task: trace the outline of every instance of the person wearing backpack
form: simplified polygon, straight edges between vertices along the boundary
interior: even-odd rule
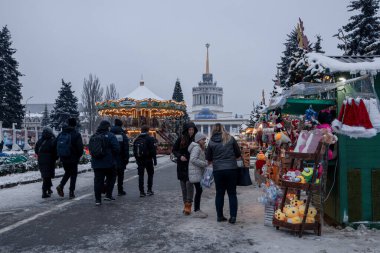
[[[107,186],[105,199],[103,200],[108,201],[115,200],[112,195],[113,190],[116,176],[117,157],[120,151],[119,142],[114,134],[110,132],[111,126],[110,122],[106,120],[102,120],[99,125],[97,129],[95,134],[91,136],[89,143],[89,149],[91,156],[91,163],[94,173],[94,189],[96,205],[101,205],[101,195],[105,180],[106,180],[106,186]]]
[[[183,213],[186,215],[190,215],[192,206],[194,190],[194,186],[189,180],[189,171],[188,173],[190,154],[188,149],[190,145],[194,140],[194,137],[198,130],[193,122],[188,122],[190,123],[185,124],[183,128],[182,135],[178,138],[173,146],[172,152],[177,159],[177,177],[180,182],[181,187],[184,206]]]
[[[74,194],[76,183],[77,176],[78,172],[78,167],[79,161],[83,153],[83,146],[82,137],[80,133],[76,130],[77,122],[75,118],[69,118],[67,124],[63,125],[62,131],[57,137],[57,153],[63,166],[65,172],[63,177],[60,183],[56,188],[59,196],[64,197],[64,193],[63,189],[68,180],[70,179],[69,196],[70,199],[75,198],[75,194]]]
[[[155,194],[152,189],[153,183],[154,168],[157,164],[156,149],[154,142],[155,141],[153,137],[149,136],[149,128],[146,124],[141,127],[141,134],[134,140],[133,147],[133,151],[136,161],[138,168],[140,197],[145,197],[146,195],[151,196]],[[148,190],[145,194],[144,187],[144,172],[146,168],[148,176],[147,186]]]
[[[118,196],[122,196],[127,194],[126,193],[123,188],[124,174],[126,167],[129,162],[129,140],[127,136],[122,128],[123,122],[119,119],[115,119],[114,124],[114,125],[111,129],[111,133],[113,133],[116,137],[119,143],[120,147],[120,152],[117,156],[117,172],[118,192]]]
[[[35,153],[38,157],[38,164],[41,175],[43,181],[42,186],[42,198],[46,198],[50,197],[52,193],[53,193],[51,189],[52,185],[52,179],[55,175],[55,165],[58,158],[56,150],[56,139],[53,132],[51,128],[47,127],[44,127],[41,138],[37,142],[35,146]]]

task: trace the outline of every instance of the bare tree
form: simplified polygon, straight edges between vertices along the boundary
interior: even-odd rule
[[[98,78],[94,74],[94,77],[91,73],[88,80],[84,79],[82,95],[82,101],[84,108],[85,117],[87,120],[89,133],[91,134],[95,131],[96,122],[98,118],[97,112],[96,103],[102,101],[103,95],[103,89],[100,85],[100,82]]]
[[[110,84],[110,85],[106,87],[105,100],[114,100],[119,99],[119,93],[117,93],[116,89],[115,84],[111,83],[113,84]]]

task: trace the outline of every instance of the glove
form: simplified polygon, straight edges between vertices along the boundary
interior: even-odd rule
[[[154,166],[157,166],[157,160],[154,160]]]

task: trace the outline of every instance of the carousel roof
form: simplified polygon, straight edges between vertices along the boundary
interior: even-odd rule
[[[140,85],[129,94],[125,97],[127,98],[131,98],[137,100],[152,99],[161,100],[165,100],[154,93],[144,85],[144,81],[140,81]]]

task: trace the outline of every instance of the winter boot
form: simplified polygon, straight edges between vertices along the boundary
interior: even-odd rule
[[[48,198],[51,196],[46,192],[48,191],[44,191],[43,189],[42,194],[42,198]]]
[[[70,199],[74,199],[75,197],[74,191],[70,191],[69,193],[69,197]]]
[[[192,203],[190,202],[186,202],[185,205],[184,214],[186,215],[190,215],[191,213]]]
[[[56,188],[57,192],[60,197],[64,197],[63,187],[62,189],[61,185],[58,185]]]

